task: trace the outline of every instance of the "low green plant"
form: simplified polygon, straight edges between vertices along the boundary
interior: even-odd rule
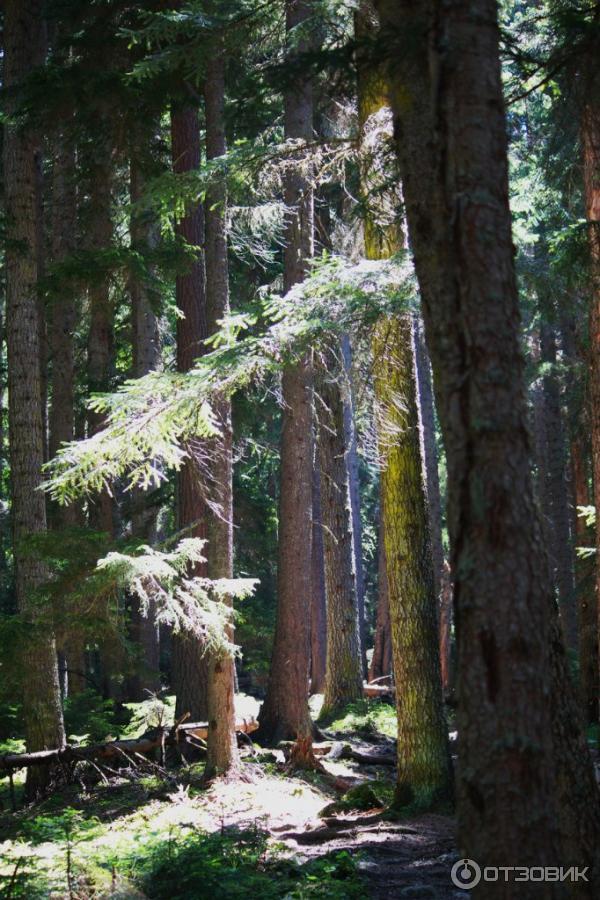
[[[329,718],[326,724],[331,731],[342,733],[355,733],[367,736],[377,734],[381,734],[394,739],[397,735],[397,727],[396,714],[394,706],[382,700],[365,698],[349,704],[345,709],[337,711],[333,718]]]

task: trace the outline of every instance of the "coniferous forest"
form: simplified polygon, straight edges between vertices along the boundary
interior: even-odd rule
[[[454,898],[564,900],[600,897],[599,611],[600,377],[600,5],[587,0],[225,0],[4,0],[0,4],[0,899],[165,898]]]

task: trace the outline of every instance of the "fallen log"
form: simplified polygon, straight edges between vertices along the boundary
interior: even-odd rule
[[[363,695],[368,698],[383,698],[390,699],[395,696],[395,687],[390,685],[383,685],[372,683],[363,683]]]
[[[8,754],[0,755],[0,771],[9,774],[15,770],[37,765],[64,764],[85,760],[109,760],[118,757],[122,759],[135,754],[146,755],[165,746],[175,745],[189,736],[205,740],[208,735],[208,722],[197,722],[195,723],[180,723],[170,728],[164,727],[154,729],[137,739],[117,740],[86,746],[68,745],[62,748],[19,754]],[[244,719],[235,723],[236,732],[248,734],[258,729],[258,724],[255,719]]]
[[[398,763],[396,754],[380,753],[366,753],[354,749],[351,745],[348,744],[343,747],[341,754],[341,758],[346,759],[350,759],[363,765],[371,765],[394,766]]]

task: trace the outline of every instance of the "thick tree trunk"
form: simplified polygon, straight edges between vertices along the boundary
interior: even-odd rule
[[[327,651],[324,699],[321,716],[326,717],[362,696],[363,675],[353,533],[352,511],[346,437],[347,431],[344,427],[344,402],[339,381],[344,378],[343,362],[340,366],[341,349],[332,344],[323,353],[324,357],[319,370],[317,389],[320,400],[318,441],[321,477],[321,509],[323,528],[327,614]]]
[[[585,722],[590,723],[598,722],[599,711],[598,706],[599,676],[598,641],[598,622],[597,599],[595,579],[595,559],[587,557],[577,560],[576,568],[579,623],[579,663]],[[574,502],[576,513],[579,506],[590,506],[591,500],[587,464],[587,457],[580,438],[576,438],[571,445],[571,458]],[[587,526],[584,518],[577,515],[575,521],[576,543],[578,547],[588,547],[593,546],[595,536],[592,530]]]
[[[52,400],[49,415],[49,456],[54,458],[61,444],[74,440],[75,374],[74,336],[79,305],[68,281],[50,300],[48,320],[48,338],[51,373]],[[56,134],[54,163],[52,177],[52,264],[63,263],[74,250],[77,230],[76,164],[74,147],[65,131]],[[64,696],[78,693],[86,687],[85,675],[84,636],[73,614],[66,610],[59,627],[59,644],[64,663],[65,682],[63,686]],[[50,526],[54,529],[73,528],[81,523],[82,512],[80,504],[72,503],[68,505],[48,504]]]
[[[110,288],[110,272],[101,261],[92,273],[88,289],[90,321],[88,339],[88,393],[109,392],[114,372],[114,306]],[[89,196],[85,211],[86,244],[88,252],[99,254],[110,249],[113,241],[112,196],[115,175],[109,138],[104,133],[95,149],[89,150],[86,161],[89,168]],[[94,529],[113,537],[115,529],[115,508],[114,499],[106,490],[89,500],[89,524]],[[92,435],[104,428],[104,414],[91,410],[88,413],[88,433]],[[107,129],[107,120],[103,119],[103,128]]]
[[[212,511],[208,523],[208,565],[210,578],[233,578],[233,510],[232,459],[233,434],[230,401],[217,401],[216,409],[222,434],[215,442],[215,457],[211,467],[219,512]],[[208,695],[208,716],[209,720],[206,777],[234,774],[239,767],[239,758],[235,733],[235,661],[231,655],[211,653],[209,664]],[[209,333],[216,332],[219,321],[229,313],[229,278],[227,236],[227,193],[225,180],[221,177],[210,184],[206,197],[206,296]],[[225,62],[223,48],[219,49],[208,61],[204,91],[206,120],[206,147],[208,160],[222,157],[226,152],[225,123]],[[232,641],[234,629],[230,627],[228,636]]]
[[[600,107],[593,103],[586,110],[582,122],[584,184],[587,220],[589,224],[589,238],[591,273],[591,298],[589,328],[590,354],[589,382],[592,444],[592,465],[594,500],[596,510],[600,510],[600,185],[598,175],[600,168]],[[600,615],[600,524],[600,515],[596,515],[596,601],[597,611]],[[597,630],[600,635],[600,619],[597,620]],[[596,697],[600,696],[600,683],[596,692]],[[590,64],[595,66],[595,61]]]
[[[411,336],[413,323],[407,314],[379,324],[374,345],[377,362],[375,370],[375,392],[377,399],[380,436],[383,533],[385,548],[398,725],[398,763],[397,802],[402,805],[413,801],[427,805],[452,796],[452,777],[443,702],[439,649],[437,598],[434,589],[428,516],[422,469]]]
[[[311,647],[310,686],[311,694],[322,693],[325,685],[327,650],[327,614],[324,557],[324,546],[321,501],[321,476],[317,453],[313,467],[312,494],[312,544],[311,567]]]
[[[379,449],[381,461],[381,509],[385,555],[398,728],[398,758],[396,800],[400,806],[414,801],[424,806],[452,797],[452,776],[443,701],[439,649],[438,604],[434,582],[429,517],[420,441],[416,368],[414,355],[412,317],[407,312],[378,323],[373,340],[373,363]],[[403,241],[397,218],[389,213],[396,199],[389,191],[380,208],[372,208],[365,220],[365,251],[369,259],[386,259],[402,248]],[[368,70],[361,66],[359,70],[359,114],[363,148],[368,146],[374,117],[381,116],[387,104],[381,69]],[[383,186],[376,167],[364,166],[361,176],[363,194]],[[372,37],[374,24],[368,9],[364,7],[356,22],[358,37]]]
[[[136,701],[145,700],[160,689],[160,659],[159,630],[155,620],[155,603],[150,601],[145,616],[142,611],[139,599],[134,595],[130,600],[130,618],[129,637],[139,650],[139,660],[136,660],[135,670],[128,680],[127,691],[129,699]],[[133,377],[138,378],[157,368],[160,363],[160,342],[158,320],[151,292],[144,279],[131,275],[130,282],[132,337]],[[134,205],[142,199],[148,175],[144,163],[144,157],[152,143],[153,133],[146,129],[134,143],[130,165],[130,196],[133,209],[130,224],[131,248],[144,256],[158,243],[158,227],[156,222],[145,213],[140,213]],[[157,541],[157,508],[148,504],[147,493],[137,488],[132,495],[132,534],[151,545]]]
[[[30,752],[63,747],[65,738],[60,698],[56,651],[50,611],[36,601],[35,592],[47,575],[43,563],[30,552],[27,543],[29,536],[44,532],[46,525],[45,500],[40,488],[44,448],[39,361],[40,336],[37,297],[36,221],[34,139],[28,126],[8,122],[4,134],[4,181],[6,201],[6,333],[8,357],[9,421],[13,541],[16,595],[19,613],[30,630],[22,648],[23,700],[27,748]],[[38,33],[42,20],[41,4],[35,0],[8,0],[4,5],[4,68],[3,83],[11,98],[10,108],[15,109],[15,93],[31,70],[31,42]],[[34,798],[45,788],[49,777],[49,768],[43,767],[27,776],[27,795]]]
[[[460,846],[465,855],[488,864],[553,865],[559,857],[575,864],[594,866],[594,848],[598,846],[597,790],[577,719],[573,690],[565,669],[556,613],[534,500],[530,470],[531,459],[519,338],[519,315],[508,204],[506,132],[498,51],[497,9],[494,0],[460,1],[442,9],[428,2],[378,1],[382,14],[407,217],[416,266],[448,465],[448,514],[458,636],[460,765],[458,783]],[[474,897],[513,897],[514,886],[498,882],[473,889]],[[539,896],[538,887],[519,885],[523,897]],[[561,888],[546,884],[548,897],[559,896]],[[429,44],[442,28],[444,44]],[[578,802],[580,817],[576,824],[570,812]],[[436,91],[428,65],[435,61]],[[404,36],[410,35],[411,53],[405,53]]]
[[[568,488],[567,459],[563,417],[560,394],[560,386],[556,372],[557,354],[555,331],[553,325],[543,317],[540,332],[541,359],[546,369],[542,382],[544,399],[547,475],[547,494],[549,502],[549,553],[553,571],[563,630],[567,647],[575,654],[578,644],[578,628],[575,592],[573,545],[571,533]],[[542,316],[548,318],[553,313],[548,307],[549,301],[546,297],[541,307]]]
[[[385,554],[385,544],[382,525],[380,522],[379,533],[378,562],[378,599],[373,653],[369,673],[369,683],[393,673],[393,668],[389,603],[389,595],[387,579],[387,570]]]
[[[6,458],[5,453],[4,395],[6,388],[6,374],[3,363],[5,324],[5,298],[1,295],[0,300],[0,582],[4,585],[7,573],[7,539],[9,531],[8,516],[8,504],[4,505],[8,498],[4,490]]]
[[[452,664],[452,640],[453,606],[452,583],[450,565],[445,560],[442,573],[439,604],[440,608],[439,620],[440,624],[440,652],[442,687],[445,699],[453,698],[454,690],[454,668]]]
[[[204,261],[199,252],[186,272],[177,276],[176,283],[177,307],[184,316],[177,319],[177,369],[182,372],[188,371],[203,352],[203,341],[208,337]],[[173,638],[172,666],[173,684],[176,694],[176,718],[189,712],[193,719],[208,719],[207,683],[208,679],[208,663],[203,642],[189,635],[177,634]],[[190,456],[178,474],[177,489],[177,528],[187,528],[189,536],[207,540],[206,506],[200,486],[198,469],[194,457],[194,445],[187,448]],[[184,173],[198,168],[200,164],[200,141],[198,113],[194,107],[184,106],[171,109],[171,134],[173,167],[174,173]],[[185,215],[176,225],[176,234],[190,246],[204,246],[204,216],[202,206],[198,203],[185,211]],[[195,574],[205,576],[209,573],[205,563],[197,567]]]
[[[310,640],[309,620],[311,601],[312,469],[313,382],[311,353],[307,353],[301,361],[286,368],[282,376],[282,418],[277,599],[277,619],[268,690],[260,715],[260,739],[266,743],[289,739],[298,741],[294,760],[300,764],[313,765],[312,728],[308,704],[308,685]],[[284,261],[284,288],[287,292],[293,285],[303,280],[313,251],[314,214],[312,190],[299,168],[287,170],[285,177],[284,198],[287,210]],[[311,81],[301,78],[284,96],[284,125],[286,138],[311,140],[313,133],[313,99]],[[290,45],[288,57],[307,49],[306,38],[299,39],[295,30],[302,27],[310,17],[312,4],[309,0],[286,0],[286,27]]]
[[[415,316],[413,324],[413,348],[416,372],[421,449],[425,479],[430,528],[434,581],[436,597],[440,598],[442,585],[444,562],[444,553],[442,541],[442,511],[438,467],[438,458],[436,442],[434,402],[430,363],[425,341],[423,327],[420,318]]]

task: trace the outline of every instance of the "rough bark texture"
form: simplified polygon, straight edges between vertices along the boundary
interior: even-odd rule
[[[153,600],[149,601],[147,611],[143,614],[139,598],[133,595],[130,599],[130,639],[139,649],[139,658],[132,676],[128,679],[127,690],[128,697],[135,701],[145,700],[160,689],[160,661],[159,630],[155,620],[155,604]],[[151,290],[143,278],[132,274],[130,281],[132,336],[133,376],[138,378],[157,368],[160,363],[160,342],[158,320]],[[148,175],[145,154],[153,138],[152,123],[150,119],[150,128],[140,135],[138,142],[134,142],[130,163],[130,195],[133,208],[130,224],[131,247],[143,256],[158,243],[158,223],[146,212],[138,212],[135,205],[141,200]],[[148,494],[139,488],[132,492],[132,534],[151,545],[157,541],[157,507],[148,503]]]
[[[428,510],[420,442],[416,372],[414,359],[412,317],[406,312],[378,323],[373,340],[374,376],[379,449],[381,460],[381,504],[398,726],[398,761],[396,799],[399,804],[415,801],[426,805],[452,796],[452,776],[443,703],[439,650],[437,598],[434,583]],[[365,222],[365,251],[369,259],[385,259],[402,248],[402,235],[394,208],[396,197],[388,191],[380,207],[368,213]],[[359,71],[359,114],[363,145],[368,146],[374,116],[380,116],[387,102],[382,68],[377,68],[374,73],[361,67]],[[357,18],[357,35],[372,36],[373,22],[367,8]],[[376,169],[363,167],[361,175],[363,194],[378,186]]]
[[[422,322],[416,315],[413,324],[413,348],[416,371],[421,451],[423,462],[430,528],[435,595],[440,599],[444,564],[444,553],[442,541],[442,507],[438,469],[438,458],[436,442],[434,403],[430,361],[426,346]]]
[[[233,516],[232,451],[233,437],[230,401],[221,400],[216,407],[222,434],[215,442],[215,455],[212,472],[219,512],[211,512],[208,524],[208,565],[210,578],[233,578]],[[217,655],[212,653],[209,662],[208,697],[208,736],[206,777],[234,773],[240,765],[235,730],[235,661],[230,655]],[[229,311],[228,257],[226,224],[227,196],[225,179],[213,181],[206,192],[206,296],[209,334],[218,329],[218,323]],[[224,107],[225,103],[224,51],[219,50],[208,61],[204,91],[206,120],[206,148],[208,160],[223,156],[226,152]],[[233,627],[228,637],[233,640]]]
[[[392,674],[393,668],[389,603],[389,596],[387,580],[387,570],[385,554],[385,545],[382,527],[380,522],[379,533],[378,562],[378,598],[373,655],[369,671],[369,682]]]
[[[318,442],[321,477],[321,507],[323,527],[327,613],[327,651],[324,699],[321,716],[326,717],[361,697],[363,677],[358,600],[356,586],[355,554],[346,433],[344,426],[344,401],[340,381],[343,377],[343,363],[340,367],[341,348],[332,344],[323,353],[317,384],[319,400],[319,423]]]
[[[22,650],[23,700],[27,749],[31,751],[62,747],[65,739],[61,706],[56,651],[49,611],[36,603],[34,594],[46,575],[44,565],[28,551],[27,538],[46,529],[45,497],[40,489],[44,446],[42,425],[40,372],[38,366],[40,341],[37,296],[36,223],[34,142],[27,126],[7,123],[4,134],[4,177],[7,219],[6,274],[6,334],[8,357],[9,418],[13,540],[16,594],[19,613],[30,629]],[[30,42],[41,26],[41,4],[35,0],[9,0],[4,5],[4,86],[10,93],[10,108],[15,109],[18,87],[31,70]],[[27,777],[27,795],[34,798],[45,786],[49,776],[48,767],[41,767]]]
[[[295,761],[312,764],[312,726],[308,705],[308,682],[310,643],[309,621],[311,597],[312,491],[312,356],[308,353],[301,361],[286,368],[282,376],[282,420],[277,598],[277,619],[268,690],[260,715],[260,739],[267,743],[293,738],[299,742]],[[286,291],[304,278],[313,249],[314,214],[312,192],[300,169],[286,171],[284,197],[288,211],[284,260],[284,287]],[[313,111],[312,85],[308,79],[301,79],[284,96],[284,125],[286,138],[310,140],[313,135],[312,121]],[[306,49],[305,40],[298,41],[293,31],[310,17],[311,0],[286,0],[286,27],[290,41],[289,57]]]
[[[452,663],[452,640],[453,604],[451,570],[446,560],[443,565],[439,602],[440,610],[439,619],[440,633],[439,637],[440,643],[440,652],[442,687],[445,699],[452,697],[454,690],[454,673]]]
[[[576,568],[579,627],[579,663],[585,722],[590,723],[598,722],[599,663],[598,656],[598,616],[595,577],[595,558],[590,557],[577,560]],[[571,443],[571,455],[573,490],[575,508],[591,505],[590,487],[586,463],[587,458],[579,438]],[[578,515],[575,520],[576,542],[578,547],[593,547],[595,536],[592,529],[587,526],[584,518]]]
[[[380,438],[383,529],[388,579],[389,604],[398,725],[398,757],[397,802],[403,804],[414,800],[426,804],[452,796],[452,778],[443,703],[439,649],[437,600],[434,589],[428,514],[422,472],[415,378],[411,340],[412,324],[408,315],[379,324],[374,348],[378,359],[374,376],[379,418],[386,421],[379,429]]]
[[[561,405],[561,386],[556,372],[557,354],[555,327],[549,319],[553,313],[550,298],[543,298],[540,302],[542,317],[540,332],[541,360],[545,367],[542,383],[544,402],[543,406],[545,419],[547,496],[549,504],[548,530],[550,563],[553,571],[562,624],[567,647],[575,654],[578,644],[578,628],[575,595],[574,559],[569,506],[567,457],[563,416]]]
[[[97,264],[90,267],[90,279],[88,294],[90,322],[87,347],[88,357],[88,389],[90,393],[109,391],[114,373],[114,304],[111,296],[110,271],[105,261],[98,256]],[[87,251],[98,255],[111,249],[113,240],[112,197],[114,177],[114,168],[108,134],[108,113],[106,109],[101,119],[104,132],[94,147],[89,149],[86,160],[89,182],[89,195],[84,214],[84,222]],[[106,491],[89,500],[89,524],[93,528],[113,536],[115,528],[114,498]],[[101,430],[104,424],[104,414],[92,410],[88,411],[88,431],[91,436]]]
[[[564,667],[548,570],[544,558],[530,472],[531,459],[519,338],[519,316],[508,201],[506,133],[498,51],[497,8],[493,0],[461,1],[443,9],[427,2],[380,0],[397,140],[409,230],[421,292],[427,343],[432,361],[437,402],[448,461],[448,514],[458,636],[460,757],[458,786],[460,845],[465,855],[489,865],[505,865],[517,857],[522,865],[551,865],[558,859],[569,859],[569,864],[591,865],[598,842],[597,790],[577,719],[572,687]],[[472,893],[485,898],[514,896],[513,885],[486,883]],[[522,897],[539,896],[538,886],[519,885]],[[579,803],[580,822],[574,825],[571,812],[573,803]],[[558,896],[562,888],[547,884],[547,897]]]
[[[54,457],[61,444],[74,440],[75,372],[74,339],[78,309],[78,303],[73,289],[68,282],[50,300],[48,312],[48,346],[51,365],[51,403],[49,415],[49,457]],[[67,134],[59,131],[54,140],[55,153],[52,177],[52,216],[51,263],[60,264],[73,252],[77,231],[77,202],[75,176],[75,150]],[[64,659],[64,695],[77,693],[86,687],[85,672],[84,636],[73,615],[65,614],[58,630],[60,651]],[[48,503],[49,524],[53,529],[72,528],[82,523],[82,512],[80,503],[72,503],[66,506]]]
[[[312,694],[324,692],[327,649],[326,592],[325,581],[323,528],[321,506],[321,478],[319,462],[316,457],[313,467],[312,496],[312,544],[311,567],[311,646],[310,689]]]
[[[590,354],[590,368],[589,377],[594,497],[595,509],[600,510],[600,107],[596,104],[592,104],[585,110],[582,126],[584,187],[585,191],[586,214],[589,225],[589,238],[591,269],[591,298],[589,328]],[[596,603],[600,613],[600,564],[596,564]],[[597,559],[600,558],[600,516],[596,517],[596,539]],[[596,624],[600,633],[600,618]],[[595,694],[600,697],[600,689]]]
[[[182,372],[188,371],[203,351],[203,342],[208,335],[207,326],[204,261],[202,253],[198,253],[185,273],[176,276],[176,305],[184,316],[177,319],[177,369]],[[193,719],[208,719],[207,683],[208,679],[208,660],[204,652],[203,642],[190,636],[173,635],[172,666],[173,683],[176,693],[176,717],[189,712]],[[187,448],[190,457],[179,472],[177,484],[177,516],[178,528],[189,528],[188,535],[206,540],[208,536],[205,505],[194,460],[194,445]],[[171,116],[171,132],[173,169],[175,173],[184,173],[200,167],[200,140],[198,114],[194,106],[172,107]],[[176,224],[176,234],[191,246],[204,246],[204,216],[201,204],[194,204]],[[195,574],[207,576],[207,565],[198,566]]]

